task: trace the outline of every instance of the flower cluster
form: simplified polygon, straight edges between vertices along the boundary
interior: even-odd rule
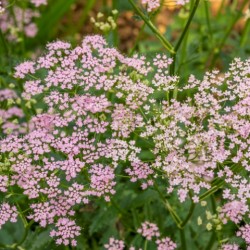
[[[146,58],[136,55],[131,58],[125,57],[116,50],[108,47],[104,39],[98,35],[84,38],[82,45],[72,49],[69,43],[58,41],[47,45],[48,53],[38,58],[36,62],[28,61],[23,63],[16,67],[15,77],[24,79],[24,91],[21,96],[27,101],[33,100],[39,97],[39,106],[42,102],[45,106],[43,112],[31,118],[28,124],[29,132],[22,137],[12,134],[1,141],[1,153],[10,154],[11,176],[10,185],[18,186],[29,199],[31,211],[28,218],[37,222],[43,227],[51,224],[57,226],[58,221],[62,218],[69,217],[73,219],[75,205],[87,202],[95,197],[103,197],[107,202],[115,192],[115,171],[117,166],[122,163],[128,163],[127,172],[132,177],[130,181],[143,180],[143,189],[153,184],[149,177],[153,172],[149,165],[142,162],[139,158],[140,150],[133,139],[135,131],[144,125],[143,115],[140,110],[140,106],[146,103],[153,90],[142,77],[154,73],[156,82],[161,69],[154,70],[147,62]],[[57,244],[68,244],[73,241],[61,241],[58,234]],[[42,197],[43,203],[37,203],[35,199],[40,199]],[[41,79],[41,71],[47,72]],[[174,85],[174,79],[168,85]],[[3,186],[3,191],[7,191],[7,187]],[[163,66],[165,59],[161,59]],[[34,109],[38,109],[35,102]]]
[[[2,32],[6,34],[7,39],[10,41],[19,41],[17,40],[21,38],[20,34],[22,33],[26,36],[29,37],[33,37],[37,34],[38,30],[37,26],[34,21],[34,19],[38,18],[40,16],[39,11],[32,8],[24,8],[16,4],[14,6],[10,5],[8,5],[8,1],[4,0],[2,2],[3,7],[5,10],[0,16],[0,28]],[[37,8],[42,5],[46,5],[47,4],[47,0],[30,0],[25,3],[28,6],[29,2],[34,5],[34,8]]]
[[[162,2],[164,6],[164,4],[169,4],[170,2],[170,4],[174,3],[178,5],[182,5],[181,6],[186,4],[189,3],[190,0],[162,0],[164,1],[158,0],[141,0],[141,3],[146,6],[147,11],[150,12],[151,12],[157,9],[161,6],[161,2]]]
[[[250,224],[246,224],[245,226],[240,227],[239,231],[235,234],[239,237],[243,238],[248,246],[250,247]]]
[[[157,250],[173,250],[177,248],[176,242],[175,244],[169,237],[166,237],[162,239],[158,239],[156,242],[158,247],[157,246]]]
[[[238,223],[241,221],[246,212],[248,212],[248,206],[240,201],[238,201],[234,200],[234,201],[227,203],[222,207],[220,212],[220,216],[224,224],[226,224],[228,218],[232,221],[237,224]]]
[[[0,230],[4,224],[8,221],[13,222],[17,222],[17,215],[18,217],[17,208],[14,206],[12,206],[7,203],[2,203],[0,207]]]
[[[148,222],[149,221],[145,221],[137,231],[140,234],[148,240],[152,240],[153,237],[157,237],[157,239],[160,235],[158,226],[156,224]]]
[[[27,125],[24,121],[24,114],[23,110],[19,107],[20,101],[20,97],[19,99],[16,93],[16,92],[10,89],[1,89],[0,92],[0,101],[2,105],[1,104],[0,115],[0,134],[4,135],[9,134],[22,134],[26,132],[27,130]]]
[[[141,3],[147,6],[147,11],[150,12],[153,10],[154,10],[160,7],[160,0],[141,0]]]
[[[152,241],[154,237],[156,238],[155,242],[157,246],[157,250],[172,250],[176,249],[177,245],[168,237],[163,238],[159,238],[160,234],[158,226],[156,224],[146,221],[141,224],[141,227],[136,231],[144,237],[149,241]],[[125,242],[121,240],[118,240],[112,237],[109,239],[109,243],[104,245],[105,249],[112,250],[121,250],[125,249]],[[136,250],[136,248],[132,246],[131,246],[127,249],[132,250]],[[137,249],[141,250],[141,248]]]
[[[102,198],[108,202],[115,193],[117,181],[116,174],[122,167],[132,182],[142,182],[142,189],[154,186],[154,182],[160,180],[166,193],[176,193],[180,201],[184,202],[190,195],[194,203],[198,203],[203,193],[218,189],[223,182],[223,198],[225,202],[221,215],[225,223],[230,219],[236,223],[249,214],[247,201],[250,197],[250,185],[247,176],[250,169],[249,113],[250,109],[250,60],[243,61],[235,59],[227,73],[222,76],[218,71],[208,72],[201,81],[191,75],[187,84],[178,91],[183,92],[188,91],[193,93],[192,98],[170,98],[179,80],[178,76],[172,76],[167,73],[172,60],[163,55],[156,55],[150,63],[145,56],[126,57],[113,48],[108,47],[106,41],[100,36],[87,36],[81,45],[74,48],[67,42],[58,41],[47,44],[47,52],[35,61],[27,61],[16,67],[15,76],[23,81],[24,90],[21,96],[27,101],[39,99],[39,103],[32,103],[34,110],[42,107],[42,112],[28,120],[28,132],[22,137],[12,134],[1,140],[0,151],[9,161],[11,166],[8,184],[17,187],[27,196],[31,210],[29,217],[43,226],[52,225],[59,229],[50,235],[57,238],[57,244],[74,244],[79,231],[74,216],[77,205],[87,203],[91,200]],[[142,235],[149,239],[160,236],[157,226],[146,221],[139,230]],[[139,140],[150,144],[151,158],[145,162],[140,156],[143,149],[139,144]],[[158,241],[159,248],[168,245],[173,248],[174,244],[166,238]],[[6,176],[2,175],[3,183],[0,191],[7,192]],[[66,236],[62,235],[61,228],[65,228]],[[165,97],[159,99],[159,93]]]
[[[131,175],[131,182],[135,182],[139,180],[143,181],[142,186],[141,184],[142,189],[146,189],[148,186],[152,186],[153,185],[153,181],[150,178],[150,174],[151,176],[154,172],[147,163],[139,162],[132,162],[131,164],[131,168],[129,168],[125,169],[125,171],[130,177]]]
[[[75,237],[80,235],[80,229],[82,229],[78,226],[76,226],[75,222],[70,220],[67,218],[60,218],[56,224],[56,226],[57,232],[56,230],[52,230],[50,234],[51,237],[55,237],[57,238],[56,243],[59,245],[63,243],[64,245],[68,245],[71,244],[72,246],[76,246],[77,244],[76,240],[74,239]]]
[[[221,246],[221,250],[239,250],[240,249],[238,245],[236,244],[224,244]]]
[[[112,237],[112,238],[109,239],[109,243],[104,245],[105,249],[112,250],[123,250],[125,247],[125,245],[123,241],[122,240],[118,240]]]
[[[161,236],[159,230],[158,226],[156,224],[155,224],[147,221],[143,222],[141,226],[137,231],[140,234],[148,240],[152,240],[153,237],[156,237],[155,243],[157,244],[157,250],[166,250],[164,249],[172,250],[176,249],[177,245],[168,237],[162,238],[159,237]]]

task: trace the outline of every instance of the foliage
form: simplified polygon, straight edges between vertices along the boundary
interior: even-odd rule
[[[3,0],[0,4],[0,171],[0,249],[153,249],[188,249],[250,249],[249,197],[250,111],[250,24],[248,0],[211,2],[204,0],[177,1],[163,0],[115,0],[111,1],[49,0]]]

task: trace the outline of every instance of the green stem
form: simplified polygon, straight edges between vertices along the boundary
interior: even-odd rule
[[[242,4],[240,9],[233,20],[232,21],[225,33],[222,39],[217,48],[213,48],[210,69],[213,68],[216,61],[219,56],[219,53],[223,47],[226,41],[234,27],[236,23],[240,18],[242,16],[242,12],[244,8],[249,1],[250,0],[244,0],[244,2]]]
[[[224,8],[225,2],[225,0],[222,0],[221,4],[220,5],[219,9],[217,13],[216,18],[220,16],[222,13],[221,13]]]
[[[1,49],[2,47],[6,57],[8,57],[9,53],[9,49],[7,43],[3,34],[1,30],[0,28],[0,44],[2,44]]]
[[[180,225],[182,229],[184,227],[192,216],[196,205],[195,204],[193,201],[190,207],[189,211],[185,219],[184,219]]]
[[[173,47],[169,41],[161,34],[151,21],[136,5],[133,0],[129,0],[130,3],[134,9],[137,13],[143,20],[155,35],[161,42],[164,47],[172,54],[175,54],[174,48]]]
[[[245,24],[242,34],[240,42],[240,46],[243,47],[244,47],[247,41],[250,31],[250,18],[248,18]]]
[[[208,2],[209,1],[205,0],[204,4],[205,8],[205,12],[207,25],[209,34],[210,43],[213,44],[213,35],[210,21],[209,8]]]
[[[142,249],[147,250],[147,246],[148,242],[147,239],[144,244],[144,248]]]
[[[180,229],[182,221],[181,220],[174,210],[171,205],[168,201],[169,200],[166,200],[164,196],[159,189],[159,188],[155,182],[154,185],[156,191],[157,191],[165,206],[169,212],[171,216],[175,222],[178,228],[179,227]]]
[[[144,22],[143,26],[141,28],[137,37],[134,45],[132,49],[130,50],[129,55],[130,56],[132,56],[137,47],[140,40],[140,38],[144,30],[146,23]]]
[[[205,249],[205,250],[209,250],[213,249],[213,246],[216,240],[216,234],[213,232]]]
[[[178,51],[189,29],[191,23],[198,7],[199,5],[200,0],[196,0],[193,7],[188,19],[188,20],[180,37],[175,47],[174,48],[175,54],[171,53],[171,56],[173,60],[172,64],[170,66],[169,74],[172,75],[176,74],[175,73],[176,58],[176,54]],[[177,99],[178,91],[178,85],[176,85],[173,92],[173,98],[176,99]]]
[[[177,53],[184,39],[187,32],[192,21],[199,4],[200,0],[196,0],[187,22],[177,43],[174,48],[174,52]],[[176,55],[172,54],[173,62],[170,67],[170,75],[174,75],[175,73],[175,72]]]
[[[180,229],[180,233],[181,245],[181,250],[186,250],[187,249],[186,240],[185,233],[184,229]]]
[[[214,186],[206,192],[199,197],[200,202],[201,201],[204,200],[208,197],[213,194],[223,185],[225,181],[223,180],[222,180],[215,186]]]
[[[29,222],[25,227],[25,232],[22,238],[18,243],[13,245],[14,249],[15,248],[19,246],[22,245],[22,244],[26,239],[28,235],[30,227],[31,227],[34,222],[33,220]]]
[[[115,47],[117,47],[119,42],[119,39],[118,30],[116,27],[112,32],[113,38],[113,42]],[[117,1],[115,1],[113,0],[112,3],[112,10],[113,10],[117,9],[117,5],[118,5]],[[115,15],[115,22],[117,22],[117,15]]]

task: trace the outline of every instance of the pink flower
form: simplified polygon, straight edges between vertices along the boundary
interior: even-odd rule
[[[2,203],[0,206],[0,230],[4,224],[8,221],[13,222],[17,222],[17,215],[18,217],[17,208],[15,206],[11,206],[7,203]]]
[[[116,238],[111,237],[109,240],[109,243],[104,245],[104,248],[110,250],[123,250],[125,247],[125,245],[123,241],[115,239]]]
[[[56,224],[56,230],[52,230],[50,233],[50,236],[56,238],[56,243],[57,245],[61,245],[62,244],[66,246],[71,244],[72,246],[76,246],[76,242],[75,237],[79,236],[81,228],[78,226],[76,226],[75,221],[70,220],[67,218],[60,218]]]
[[[143,222],[141,226],[141,227],[136,231],[148,240],[152,240],[153,236],[154,237],[158,238],[160,235],[158,226],[156,224],[148,222],[149,221],[144,221],[146,222]]]
[[[239,237],[240,237],[245,240],[245,241],[249,246],[250,244],[250,224],[246,224],[245,226],[240,227],[239,231],[235,234]]]
[[[157,245],[157,250],[173,250],[177,248],[176,242],[175,244],[169,237],[166,237],[162,239],[159,239],[156,241]]]

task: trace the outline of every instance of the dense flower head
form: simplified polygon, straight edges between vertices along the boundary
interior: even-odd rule
[[[37,7],[41,6],[42,5],[47,5],[47,0],[31,0],[29,1]]]
[[[235,244],[224,244],[221,246],[221,250],[239,250],[239,248],[240,250],[239,245]]]
[[[110,200],[109,195],[110,193],[111,195],[115,193],[114,187],[116,183],[114,180],[115,176],[114,171],[111,166],[104,166],[101,164],[96,164],[98,165],[93,165],[89,171],[90,174],[91,172],[91,182],[90,186],[93,190],[92,189],[91,194],[99,197],[103,195],[104,195],[105,200],[109,201]]]
[[[6,192],[8,185],[18,187],[28,199],[31,210],[28,216],[42,226],[54,225],[59,229],[50,235],[57,238],[57,244],[74,244],[79,231],[74,216],[76,206],[103,197],[108,203],[116,192],[116,175],[121,167],[131,182],[138,181],[143,189],[150,188],[160,179],[166,193],[176,194],[182,203],[191,196],[193,202],[198,203],[203,193],[217,187],[218,183],[224,182],[222,196],[224,205],[221,211],[221,218],[226,220],[230,219],[236,223],[249,214],[247,201],[250,197],[249,181],[246,177],[250,169],[249,113],[250,107],[250,60],[235,59],[226,74],[222,76],[218,71],[207,72],[201,81],[191,75],[188,82],[179,92],[192,91],[192,97],[175,99],[169,97],[179,80],[178,76],[171,76],[166,72],[172,60],[164,55],[157,55],[150,61],[144,56],[125,57],[114,48],[110,48],[102,36],[87,36],[80,45],[74,48],[67,42],[57,41],[47,44],[47,51],[35,61],[26,61],[15,68],[15,76],[23,82],[24,89],[22,96],[26,102],[38,98],[39,102],[32,104],[35,111],[42,106],[42,111],[28,121],[28,131],[21,137],[13,133],[0,141],[0,150],[9,160],[11,175],[2,174],[1,191]],[[138,232],[148,239],[160,236],[158,228],[154,223],[144,222]],[[137,141],[142,141],[150,145],[151,158],[146,163],[141,156],[144,147]],[[61,227],[70,231],[72,226],[74,232],[70,240],[68,234],[64,242]],[[166,238],[159,241],[159,246],[170,245],[173,249],[174,245]],[[162,99],[157,97],[158,92],[167,98]],[[7,91],[6,96],[12,96]],[[42,198],[41,202],[36,201]]]
[[[38,28],[34,20],[40,16],[40,14],[37,8],[43,5],[47,5],[47,0],[30,0],[26,1],[26,5],[27,4],[31,3],[34,8],[23,8],[21,4],[20,6],[15,2],[13,6],[8,4],[9,1],[3,0],[2,5],[5,11],[0,15],[0,29],[6,36],[9,41],[13,41],[18,42],[21,37],[21,33],[28,37],[35,37],[38,31]]]
[[[150,178],[150,174],[151,176],[154,172],[147,163],[144,163],[140,161],[138,162],[132,162],[131,164],[131,168],[129,168],[125,169],[125,171],[130,177],[131,175],[131,182],[135,182],[138,180],[139,180],[143,181],[142,185],[142,189],[146,189],[149,186],[153,185],[153,181]]]
[[[17,215],[18,217],[17,208],[15,206],[11,206],[11,205],[5,202],[0,205],[0,230],[4,224],[8,221],[13,222],[17,222]]]
[[[147,11],[150,12],[155,9],[159,8],[160,6],[160,0],[141,0],[141,3],[147,6]]]
[[[164,1],[158,0],[141,0],[141,3],[146,6],[147,11],[150,12],[151,12],[158,9],[161,5],[161,1],[163,4],[164,5],[173,4],[173,3],[178,5],[182,5],[181,6],[186,4],[189,3],[190,0],[162,0]]]
[[[157,237],[156,238],[160,236],[159,229],[157,225],[153,223],[151,223],[147,221],[146,221],[142,223],[140,228],[136,231],[148,240],[152,240],[153,237]]]
[[[175,244],[169,237],[164,237],[166,238],[159,239],[156,241],[157,245],[157,250],[173,250],[177,248],[176,242]]]
[[[232,221],[237,224],[238,223],[242,220],[244,214],[249,210],[248,206],[240,201],[234,200],[234,201],[227,203],[221,208],[220,215],[220,216],[225,224],[226,223],[228,218]]]
[[[78,226],[76,226],[75,222],[66,218],[60,218],[56,224],[56,230],[52,230],[50,234],[51,237],[56,237],[56,244],[60,245],[61,244],[67,245],[71,244],[72,246],[76,246],[77,244],[76,240],[74,239],[75,237],[80,235],[80,230],[82,229]]]
[[[27,125],[24,120],[24,116],[25,116],[23,111],[20,107],[20,99],[14,90],[8,89],[0,89],[0,101],[2,105],[1,104],[0,113],[0,135],[15,134],[22,134],[26,132],[27,130]]]
[[[125,245],[123,241],[121,240],[116,239],[112,237],[109,239],[109,243],[104,245],[104,248],[110,250],[121,250],[125,249]]]
[[[247,225],[240,227],[239,232],[238,230],[236,234],[239,238],[240,237],[245,240],[246,244],[250,246],[250,226],[249,224],[245,224]]]

